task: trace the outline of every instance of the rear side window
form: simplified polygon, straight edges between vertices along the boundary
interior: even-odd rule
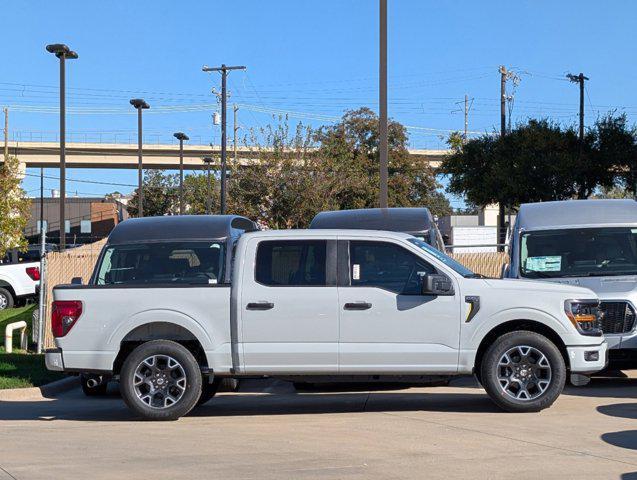
[[[224,242],[207,241],[205,242],[166,242],[142,244],[119,245],[108,247],[104,253],[96,279],[96,285],[125,284],[214,284],[223,282],[223,270],[225,255],[225,246]]]
[[[413,295],[421,294],[421,277],[426,274],[436,273],[436,269],[425,261],[400,246],[391,243],[360,241],[350,241],[350,260],[351,286],[375,287],[391,291],[398,294]]]
[[[326,286],[326,241],[300,240],[298,241],[263,241],[258,245],[255,277],[257,282],[269,286]]]

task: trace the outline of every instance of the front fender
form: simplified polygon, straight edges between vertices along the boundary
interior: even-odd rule
[[[542,324],[556,332],[562,338],[568,337],[574,332],[570,332],[564,324],[554,316],[542,310],[526,307],[521,308],[513,308],[502,310],[491,315],[486,319],[480,322],[476,322],[476,326],[470,331],[465,344],[467,348],[477,350],[480,344],[490,331],[502,324],[512,321],[521,320],[527,320],[536,322]]]
[[[120,323],[108,338],[107,342],[112,350],[117,350],[123,339],[133,330],[141,326],[153,323],[168,323],[180,326],[192,333],[197,339],[205,351],[212,350],[213,340],[203,325],[194,318],[178,311],[167,309],[150,309],[135,314],[125,321]]]

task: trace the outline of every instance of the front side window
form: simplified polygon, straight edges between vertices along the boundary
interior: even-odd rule
[[[398,245],[382,242],[350,241],[350,274],[352,286],[378,287],[399,294],[416,295],[421,293],[421,279],[423,275],[437,272],[434,267]]]
[[[285,241],[263,241],[258,245],[255,277],[257,282],[269,286],[326,286],[326,240],[307,240]]]
[[[212,284],[221,283],[223,279],[225,252],[225,243],[216,241],[200,241],[198,242],[162,242],[146,244],[135,244],[110,246],[106,248],[95,281],[96,285],[129,284]]]
[[[466,278],[471,278],[480,276],[439,250],[435,248],[423,241],[414,237],[406,239],[411,243],[434,257],[459,274]]]
[[[522,277],[533,278],[629,275],[637,274],[637,227],[610,227],[608,228],[590,228],[537,231],[522,233],[520,245],[520,272]]]

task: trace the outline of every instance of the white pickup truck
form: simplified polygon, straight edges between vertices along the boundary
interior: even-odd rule
[[[159,420],[176,419],[213,396],[220,379],[268,376],[317,383],[323,381],[399,381],[416,384],[436,376],[476,375],[494,402],[507,411],[538,411],[551,405],[562,391],[568,373],[592,373],[606,366],[607,346],[598,325],[597,298],[589,289],[538,282],[482,278],[421,240],[407,234],[381,231],[335,230],[256,231],[251,220],[233,216],[184,216],[131,219],[118,225],[111,234],[88,284],[56,286],[52,311],[52,327],[57,348],[45,352],[48,369],[118,378],[125,403],[142,417]]]
[[[18,306],[28,299],[36,297],[40,281],[40,270],[39,253],[37,252],[37,260],[33,255],[34,250],[30,250],[25,254],[19,253],[14,251],[7,254],[4,258],[0,259],[0,310]]]

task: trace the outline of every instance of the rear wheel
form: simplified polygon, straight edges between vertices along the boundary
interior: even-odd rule
[[[504,410],[512,412],[536,412],[549,407],[557,398],[563,390],[566,379],[566,368],[564,360],[558,348],[547,338],[534,332],[526,331],[518,331],[501,335],[486,351],[481,364],[481,383],[493,401]]]
[[[11,308],[14,306],[14,300],[12,294],[7,289],[1,288],[0,289],[0,310],[3,310]]]
[[[127,358],[123,365],[120,376],[120,387],[125,403],[136,413],[147,420],[175,420],[186,414],[197,404],[202,392],[202,375],[198,364],[191,352],[176,342],[164,340],[148,341],[136,348]]]

